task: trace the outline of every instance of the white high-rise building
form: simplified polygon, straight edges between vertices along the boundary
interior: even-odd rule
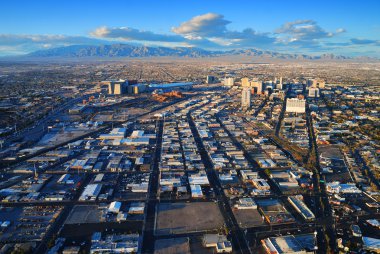
[[[234,78],[230,77],[229,78],[225,78],[224,81],[224,85],[227,86],[234,86],[234,80],[235,82]]]
[[[251,106],[251,89],[249,88],[243,88],[242,93],[242,108],[250,108]]]
[[[299,113],[305,113],[306,107],[306,100],[304,99],[292,98],[288,98],[286,104],[286,112]]]
[[[308,97],[318,98],[320,96],[319,92],[319,88],[315,88],[311,87],[310,89],[309,87]]]

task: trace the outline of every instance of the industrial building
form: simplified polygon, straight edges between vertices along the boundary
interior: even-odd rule
[[[257,205],[253,199],[254,198],[239,198],[238,202],[236,203],[234,207],[237,209],[241,210],[242,209],[257,209]]]
[[[216,252],[219,253],[231,253],[232,251],[232,245],[230,241],[228,241],[225,235],[213,234],[207,234],[203,236],[203,246],[210,248],[215,248]]]
[[[272,237],[271,237],[261,240],[262,245],[267,253],[270,254],[280,254],[285,253],[302,254],[313,253],[313,249],[309,248],[315,246],[307,246],[307,241],[303,242],[304,241],[300,241],[304,238],[298,239],[296,236],[292,235],[286,235],[288,236]]]
[[[108,139],[121,139],[125,137],[126,129],[127,128],[113,128],[109,134],[103,134],[99,135],[99,139],[103,139],[101,140]]]
[[[368,251],[375,253],[380,253],[380,239],[369,237],[362,237],[363,244],[363,248]]]
[[[308,221],[313,220],[315,219],[315,215],[312,212],[307,206],[304,202],[303,199],[302,195],[297,195],[295,196],[289,196],[288,199],[290,203],[295,209],[298,213],[300,213],[303,218]]]
[[[200,185],[197,185],[194,184],[190,185],[190,186],[192,198],[203,198],[203,193]]]
[[[145,203],[143,202],[133,202],[133,204],[132,202],[128,211],[128,214],[144,214],[145,207]]]
[[[183,89],[188,90],[192,88],[193,87],[193,83],[191,82],[176,82],[174,83],[153,84],[150,84],[149,87],[149,91],[160,90],[163,92],[169,92],[174,90]]]
[[[119,213],[121,206],[121,202],[120,202],[115,201],[111,202],[108,208],[108,212],[111,213]]]
[[[70,180],[71,175],[69,174],[65,174],[63,175],[58,179],[57,183],[60,184],[74,184],[74,181],[72,180]]]
[[[207,175],[204,173],[199,173],[197,174],[189,174],[188,178],[189,184],[194,185],[209,185],[209,181]]]
[[[125,234],[123,235],[110,235],[92,243],[90,251],[91,254],[104,253],[138,253],[139,251],[140,242],[140,238],[138,234]]]
[[[85,189],[81,195],[79,199],[80,201],[84,201],[88,200],[95,201],[100,193],[102,186],[101,184],[90,184],[86,186]]]

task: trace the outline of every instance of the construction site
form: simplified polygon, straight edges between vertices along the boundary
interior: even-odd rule
[[[162,102],[160,103],[165,102],[171,99],[172,98],[183,98],[183,94],[181,92],[177,91],[170,91],[172,92],[160,93],[160,94],[158,93],[152,94],[152,97],[155,101]]]

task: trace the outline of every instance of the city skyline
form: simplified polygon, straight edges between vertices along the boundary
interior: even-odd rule
[[[172,47],[194,47],[212,50],[225,50],[251,48],[282,52],[315,55],[329,53],[340,55],[380,57],[380,18],[375,14],[380,5],[377,1],[362,1],[359,9],[357,2],[349,1],[342,3],[322,1],[318,3],[304,3],[296,0],[290,3],[262,2],[239,2],[218,1],[198,2],[148,1],[130,2],[114,1],[105,3],[101,1],[92,1],[91,5],[86,2],[56,2],[40,1],[34,2],[20,1],[2,2],[0,22],[7,25],[0,27],[0,56],[25,54],[38,50],[73,45],[98,45],[120,43]]]

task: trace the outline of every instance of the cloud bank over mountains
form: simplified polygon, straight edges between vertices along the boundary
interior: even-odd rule
[[[346,28],[338,27],[333,31],[329,31],[323,28],[315,20],[297,20],[286,22],[273,31],[265,32],[260,32],[250,27],[240,30],[233,30],[228,27],[232,22],[219,13],[207,13],[202,15],[195,16],[188,20],[174,26],[166,33],[161,33],[129,27],[111,27],[103,26],[95,28],[86,36],[62,35],[57,34],[49,35],[30,35],[0,34],[0,52],[11,54],[23,54],[42,49],[74,45],[96,45],[129,42],[152,46],[181,47],[197,47],[212,50],[226,50],[252,48],[292,53],[314,54],[331,53],[337,50],[341,53],[350,55],[365,54],[363,46],[371,47],[372,51],[380,46],[380,40],[372,40],[364,38],[345,38]]]

